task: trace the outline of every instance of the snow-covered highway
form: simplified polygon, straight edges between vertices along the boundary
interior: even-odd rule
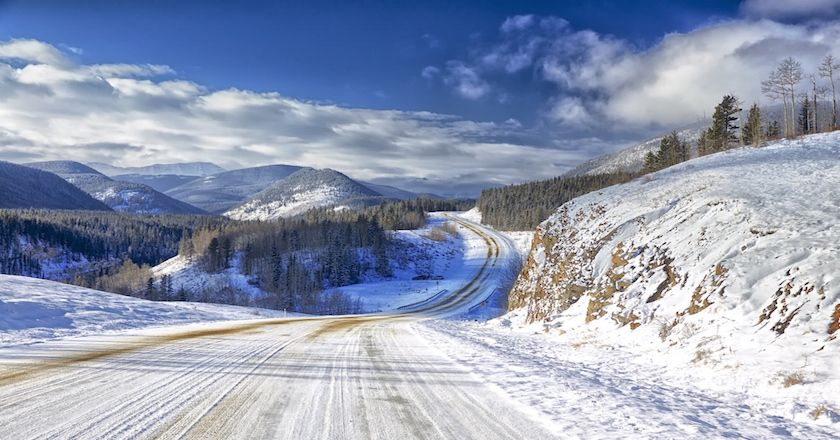
[[[418,320],[461,313],[485,299],[495,288],[497,268],[509,258],[517,258],[509,240],[475,223],[458,219],[467,233],[480,235],[486,245],[486,258],[470,268],[459,288],[435,302],[405,313],[316,318],[300,317],[147,329],[112,335],[67,338],[41,344],[0,349],[0,423],[4,438],[285,438],[293,439],[416,438],[538,439],[554,437],[533,414],[439,351],[414,328]]]

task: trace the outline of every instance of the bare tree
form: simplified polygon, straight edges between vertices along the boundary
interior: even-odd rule
[[[790,131],[788,104],[788,99],[787,88],[780,78],[778,69],[770,73],[769,78],[761,83],[762,89],[762,93],[770,99],[774,101],[782,100],[783,105],[783,126],[785,137]]]
[[[785,89],[790,99],[791,104],[790,109],[791,132],[788,135],[796,136],[796,86],[801,82],[803,74],[803,70],[800,62],[792,57],[788,57],[781,62],[777,69],[777,75],[778,79]]]
[[[824,99],[828,91],[828,89],[824,86],[819,84],[815,75],[809,75],[809,79],[812,85],[812,101],[813,109],[812,120],[813,118],[812,127],[812,131],[816,133],[820,132],[819,125],[819,111],[818,109],[820,100]]]
[[[832,116],[830,124],[830,129],[834,131],[837,127],[837,107],[836,88],[836,84],[834,79],[835,71],[840,68],[840,64],[831,54],[827,54],[819,67],[819,75],[824,78],[828,79],[832,95]]]

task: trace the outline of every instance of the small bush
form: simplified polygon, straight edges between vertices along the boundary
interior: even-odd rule
[[[712,353],[710,350],[704,350],[706,349],[702,350],[697,350],[694,357],[691,362],[694,363],[698,363],[706,361],[710,357]]]
[[[805,379],[803,373],[799,372],[794,372],[783,376],[783,380],[782,381],[784,388],[788,388],[795,385],[799,385],[804,383]]]
[[[812,419],[816,420],[825,415],[828,413],[828,409],[826,405],[822,404],[814,408],[809,414],[810,415]]]
[[[432,239],[430,240],[441,242],[446,241],[450,237],[456,237],[458,234],[457,226],[448,222],[440,226],[435,227],[427,234],[427,238]]]
[[[665,342],[672,332],[674,328],[675,328],[679,321],[676,319],[672,321],[664,320],[660,322],[658,335],[663,342]]]

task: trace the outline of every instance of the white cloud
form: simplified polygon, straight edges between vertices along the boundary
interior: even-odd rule
[[[533,24],[535,20],[535,16],[528,14],[530,15],[518,15],[507,18],[502,24],[500,28],[502,32],[511,32],[525,29],[529,27]]]
[[[67,64],[67,60],[61,52],[53,46],[36,40],[26,39],[15,39],[0,43],[0,59],[42,64],[61,65]]]
[[[89,67],[92,72],[103,77],[150,77],[168,75],[173,75],[176,73],[171,67],[164,65],[158,65],[146,64],[142,65],[128,64],[101,64],[99,65],[93,65]]]
[[[470,99],[479,99],[487,95],[491,92],[491,87],[479,74],[477,69],[466,65],[462,62],[458,61],[449,61],[446,66],[447,73],[444,78],[444,82],[452,87],[456,93],[465,98]]]
[[[427,66],[423,68],[421,72],[421,76],[425,79],[430,80],[434,79],[441,73],[440,69],[434,66]]]
[[[54,46],[29,40],[22,49],[19,42],[0,43],[14,63],[0,63],[0,160],[72,159],[82,161],[108,161],[127,166],[163,162],[210,160],[229,167],[284,163],[336,168],[358,178],[385,180],[407,178],[443,182],[463,177],[463,169],[476,173],[469,180],[476,185],[508,183],[558,175],[588,155],[582,151],[538,148],[517,140],[528,134],[515,119],[504,123],[476,122],[434,113],[351,108],[294,99],[277,94],[236,89],[210,90],[189,80],[158,78],[171,73],[170,68],[145,65],[89,65],[69,63]],[[477,98],[489,93],[489,86],[470,73],[469,67],[452,64],[444,73],[465,96]]]
[[[553,102],[551,106],[550,115],[555,121],[577,128],[581,128],[591,125],[595,125],[596,121],[584,104],[582,99],[578,97],[573,97],[568,96],[561,97]]]
[[[512,75],[522,71],[533,70],[530,87],[554,84],[555,92],[545,97],[545,116],[562,131],[574,131],[577,136],[585,136],[584,129],[611,130],[634,131],[640,135],[695,122],[709,113],[724,94],[734,93],[747,102],[761,101],[760,83],[783,57],[792,56],[799,58],[808,72],[814,72],[819,59],[831,50],[835,50],[840,39],[840,22],[811,22],[804,24],[784,23],[763,19],[758,20],[746,19],[732,20],[700,28],[689,32],[668,34],[651,47],[639,48],[626,41],[589,30],[575,30],[564,20],[554,17],[530,17],[526,19],[513,17],[504,22],[497,41],[478,45],[471,50],[468,60],[449,62],[477,78],[497,78],[501,74]],[[822,7],[819,1],[805,1],[801,6],[802,10]],[[495,85],[483,79],[486,89],[492,89]],[[595,121],[609,121],[611,124],[596,124]]]
[[[741,5],[741,12],[748,17],[757,18],[769,18],[779,20],[784,20],[813,19],[824,20],[833,18],[840,14],[840,0],[745,0]]]

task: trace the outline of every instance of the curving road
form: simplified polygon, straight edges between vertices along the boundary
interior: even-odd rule
[[[0,424],[3,438],[168,438],[399,439],[531,439],[554,438],[529,412],[438,351],[412,329],[416,321],[461,313],[483,300],[494,290],[499,266],[516,256],[510,241],[476,223],[454,217],[468,232],[482,236],[487,248],[486,259],[462,287],[432,303],[407,309],[403,313],[316,318],[296,318],[253,321],[145,332],[141,335],[70,339],[18,351],[6,350],[0,353]]]

